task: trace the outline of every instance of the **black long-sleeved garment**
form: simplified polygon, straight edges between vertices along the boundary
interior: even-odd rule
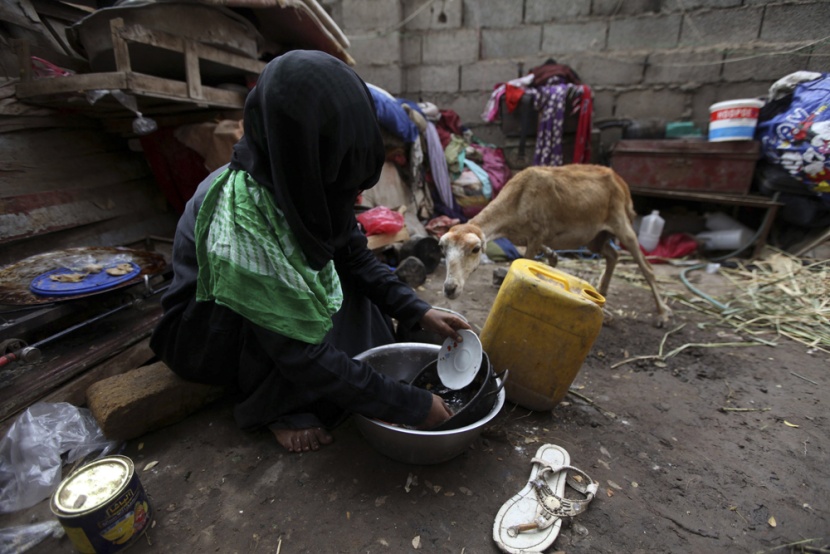
[[[185,379],[234,387],[239,391],[241,400],[234,410],[239,427],[248,428],[271,424],[296,428],[333,424],[346,411],[412,426],[424,420],[431,405],[431,394],[424,390],[396,382],[372,369],[368,364],[353,360],[352,356],[370,348],[395,341],[388,315],[396,318],[401,326],[413,327],[429,308],[409,287],[399,281],[387,267],[380,263],[368,248],[366,239],[355,223],[346,242],[335,251],[334,260],[344,293],[344,305],[333,318],[333,327],[321,344],[315,345],[292,339],[253,324],[229,309],[211,302],[195,302],[197,267],[194,231],[198,210],[210,184],[224,167],[206,178],[187,205],[178,225],[173,248],[174,281],[162,301],[165,313],[152,338],[151,347],[172,370]]]

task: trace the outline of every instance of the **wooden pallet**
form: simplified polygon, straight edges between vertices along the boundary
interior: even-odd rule
[[[79,110],[93,116],[104,117],[128,110],[109,96],[91,105],[87,99],[87,92],[105,90],[119,90],[134,96],[138,102],[138,110],[145,115],[209,109],[243,109],[246,94],[240,92],[203,85],[198,61],[203,60],[237,69],[243,74],[259,75],[266,63],[238,55],[186,38],[135,24],[126,25],[122,18],[115,18],[110,23],[116,71],[103,73],[89,73],[33,80],[28,44],[18,42],[18,57],[20,61],[21,81],[16,86],[16,96],[23,102],[47,107]],[[139,73],[132,70],[128,43],[138,43],[181,53],[184,57],[185,80],[183,81]]]

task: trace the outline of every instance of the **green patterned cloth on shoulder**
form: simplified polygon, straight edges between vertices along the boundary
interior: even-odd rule
[[[244,171],[228,169],[217,177],[210,187],[197,216],[195,233],[198,267],[196,301],[214,301],[233,310],[261,327],[304,342],[319,344],[332,325],[331,317],[339,310],[343,299],[341,286],[332,260],[319,272],[310,268],[284,216],[269,191]]]

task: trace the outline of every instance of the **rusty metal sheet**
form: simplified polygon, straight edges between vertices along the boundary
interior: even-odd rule
[[[39,254],[0,268],[0,304],[15,305],[32,305],[45,304],[93,296],[133,285],[142,281],[145,275],[156,275],[166,267],[166,260],[160,253],[117,247],[79,247]],[[69,267],[80,264],[100,263],[116,258],[120,260],[133,262],[142,269],[137,276],[114,287],[101,291],[63,297],[39,296],[31,292],[29,287],[33,279],[48,271],[62,267]]]

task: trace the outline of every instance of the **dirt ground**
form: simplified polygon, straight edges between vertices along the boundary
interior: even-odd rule
[[[530,412],[509,402],[491,425],[465,454],[439,465],[413,466],[390,460],[373,450],[350,421],[334,431],[335,443],[318,452],[298,455],[284,452],[268,433],[246,433],[235,429],[229,405],[221,401],[174,425],[129,442],[122,452],[133,459],[155,510],[153,527],[128,552],[315,553],[399,552],[498,553],[492,538],[493,519],[500,506],[523,487],[530,473],[530,459],[545,442],[560,445],[570,453],[572,463],[600,482],[599,494],[585,513],[565,523],[550,552],[584,553],[827,552],[830,539],[830,438],[827,434],[830,354],[783,338],[774,346],[689,347],[662,362],[650,358],[619,364],[631,357],[656,355],[686,344],[734,343],[747,340],[675,300],[669,301],[676,315],[668,329],[656,329],[650,292],[633,282],[614,277],[607,304],[615,319],[603,328],[565,400],[551,412]],[[441,296],[442,266],[418,290],[424,299],[464,314],[480,330],[497,291],[491,276],[502,263],[480,266],[460,299],[449,302]],[[32,509],[0,518],[0,526],[50,519],[47,501]],[[674,267],[656,266],[664,290],[684,291]],[[43,541],[34,552],[73,552],[67,537]],[[696,285],[713,294],[724,282],[701,271]],[[622,264],[622,270],[636,272],[632,264]]]

